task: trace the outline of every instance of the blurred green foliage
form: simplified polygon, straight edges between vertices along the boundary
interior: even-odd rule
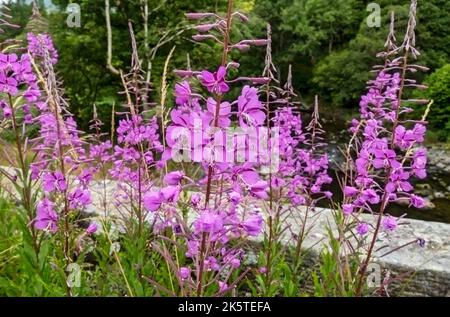
[[[250,24],[240,24],[232,37],[259,38],[266,36],[266,23],[271,23],[273,38],[273,57],[280,78],[285,78],[290,64],[293,68],[294,86],[308,101],[315,93],[320,94],[322,101],[333,107],[352,109],[358,108],[358,100],[370,76],[369,70],[377,63],[376,53],[382,50],[388,29],[390,12],[394,10],[396,18],[397,40],[401,42],[406,24],[410,0],[377,0],[381,8],[381,28],[367,26],[367,18],[371,12],[367,11],[368,0],[337,0],[332,2],[325,0],[235,0],[235,7],[251,17]],[[57,68],[65,83],[66,93],[71,103],[71,111],[76,115],[82,128],[86,129],[92,116],[92,105],[96,102],[101,117],[105,124],[105,130],[109,131],[112,104],[120,105],[124,98],[116,92],[121,90],[121,79],[107,70],[106,65],[107,46],[104,1],[96,0],[76,0],[81,8],[81,28],[70,28],[66,26],[67,14],[64,10],[71,1],[63,0],[52,0],[57,10],[41,11],[48,25],[48,30],[53,36],[60,54],[60,61]],[[188,55],[192,69],[211,68],[218,64],[220,58],[210,46],[200,43],[194,43],[191,38],[195,31],[186,29],[189,25],[184,16],[185,12],[223,12],[226,8],[226,0],[209,1],[205,0],[177,1],[149,0],[148,47],[144,45],[144,28],[141,6],[144,0],[111,0],[111,19],[113,39],[113,66],[126,72],[129,68],[131,45],[127,21],[132,21],[137,38],[139,54],[144,67],[150,59],[152,63],[153,101],[158,102],[164,62],[172,47],[177,46],[169,68],[187,68]],[[431,68],[430,74],[450,62],[450,1],[446,0],[418,1],[417,47],[422,53],[418,62]],[[241,65],[241,71],[247,75],[257,75],[262,73],[265,53],[263,49],[252,49],[249,53],[231,54]],[[25,0],[19,0],[10,5],[15,22],[25,28],[32,9]],[[448,104],[438,102],[433,106],[432,126],[438,128],[442,126]],[[24,37],[24,33],[34,27],[29,25],[25,30],[15,30],[0,35],[0,40],[9,36]],[[154,56],[150,56],[161,40],[175,35],[172,39],[157,49]],[[424,74],[417,79],[426,79]],[[169,82],[175,79],[170,75]]]
[[[450,133],[450,64],[447,64],[436,71],[427,78],[426,83],[429,87],[428,89],[424,91],[424,95],[426,98],[434,100],[431,111],[428,118],[431,123],[431,127],[438,132],[438,137],[440,141],[446,141]]]

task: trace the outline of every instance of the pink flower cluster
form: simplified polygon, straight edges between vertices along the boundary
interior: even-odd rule
[[[15,54],[6,54],[0,53],[0,95],[3,94],[8,95],[12,98],[24,97],[24,102],[19,105],[20,109],[12,109],[12,106],[7,99],[0,98],[0,108],[2,111],[4,118],[10,118],[14,112],[18,114],[15,119],[18,120],[18,124],[29,124],[33,123],[33,114],[32,110],[34,107],[41,108],[43,103],[37,101],[41,95],[37,83],[37,79],[32,69],[32,65],[28,54],[24,54],[19,57]]]
[[[344,189],[344,203],[341,208],[346,216],[363,211],[372,212],[375,205],[381,204],[381,208],[385,208],[388,203],[401,199],[408,199],[410,205],[421,209],[424,205],[424,199],[412,193],[413,187],[410,181],[413,176],[420,178],[426,178],[426,149],[422,146],[426,130],[425,123],[420,121],[401,121],[401,115],[412,112],[410,108],[400,105],[399,94],[401,87],[401,79],[398,71],[391,74],[382,69],[378,74],[375,80],[369,82],[369,90],[367,94],[362,96],[360,104],[361,121],[353,119],[350,131],[357,136],[362,136],[354,164],[356,173]],[[389,216],[383,220],[382,224],[384,229],[391,231],[396,228],[396,218]],[[357,229],[362,236],[369,231],[365,224],[360,224]],[[393,62],[389,67],[394,68],[399,65]]]
[[[317,201],[324,197],[330,199],[332,195],[331,192],[323,191],[323,186],[331,183],[332,179],[328,176],[328,158],[326,154],[321,154],[320,149],[321,143],[317,142],[321,139],[319,122],[313,117],[309,126],[303,131],[302,126],[302,122],[300,114],[296,114],[293,107],[289,106],[280,109],[276,111],[273,119],[274,125],[280,129],[280,173],[276,176],[272,178],[273,188],[277,189],[287,187],[287,196],[294,206],[301,205],[314,206]]]
[[[52,38],[49,34],[41,34],[27,33],[28,48],[28,52],[32,55],[34,59],[44,59],[48,57],[52,64],[56,64],[58,61],[58,52],[54,46]]]
[[[58,222],[62,213],[63,217],[68,217],[69,212],[82,210],[92,203],[89,185],[93,177],[89,170],[84,168],[83,164],[87,161],[83,142],[80,138],[76,122],[57,97],[48,95],[44,97],[38,87],[31,66],[30,57],[34,60],[43,73],[54,73],[52,67],[57,61],[58,54],[49,35],[45,34],[36,35],[29,33],[27,37],[28,41],[28,52],[22,60],[24,64],[21,69],[23,78],[27,79],[26,85],[27,89],[25,97],[37,105],[37,116],[33,123],[39,124],[40,130],[40,136],[33,140],[34,144],[33,150],[36,154],[36,159],[30,166],[32,179],[41,180],[44,196],[37,204],[37,216],[34,223],[35,228],[41,230],[47,230],[52,233],[56,233],[58,229]],[[49,107],[49,99],[54,103]],[[57,86],[56,82],[50,83]]]

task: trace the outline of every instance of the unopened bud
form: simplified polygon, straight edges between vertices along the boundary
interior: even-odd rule
[[[240,51],[244,52],[249,50],[250,48],[250,46],[246,44],[236,44],[232,46],[232,48],[237,49]]]
[[[240,42],[243,44],[247,44],[257,46],[267,46],[269,44],[269,40],[265,39],[257,39],[253,40],[245,40]]]
[[[210,35],[204,35],[199,34],[192,36],[192,39],[196,41],[203,41],[209,39],[214,39],[214,36]]]
[[[189,70],[174,70],[175,75],[179,76],[180,77],[190,77],[194,75],[194,72]]]
[[[186,13],[185,15],[187,19],[196,20],[197,20],[213,16],[216,16],[212,13]]]
[[[234,14],[239,17],[242,22],[247,23],[249,20],[249,18],[243,14],[239,12],[235,12]]]
[[[229,62],[227,66],[227,68],[233,68],[238,69],[240,66],[240,64],[236,62]]]
[[[255,84],[266,84],[270,82],[272,80],[268,77],[250,77],[249,80],[253,82]]]
[[[203,32],[207,32],[213,28],[214,28],[218,25],[214,23],[215,24],[203,24],[195,26],[195,29],[200,32],[205,33]]]

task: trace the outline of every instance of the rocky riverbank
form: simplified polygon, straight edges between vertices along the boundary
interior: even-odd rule
[[[430,168],[438,171],[445,172],[450,174],[450,145],[446,144],[438,144],[427,147],[428,153],[428,163]]]

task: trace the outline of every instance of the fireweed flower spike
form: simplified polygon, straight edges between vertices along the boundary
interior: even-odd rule
[[[36,224],[29,227],[36,258],[39,254],[40,245],[38,241],[40,233],[35,230],[46,230],[53,233],[57,228],[57,217],[47,200],[39,209],[39,215],[37,215],[37,208],[39,196],[36,192],[36,182],[38,171],[33,168],[36,160],[30,160],[28,154],[36,150],[40,143],[29,139],[28,126],[34,125],[38,126],[39,117],[42,111],[47,108],[46,102],[42,95],[38,83],[38,79],[33,69],[33,55],[21,49],[22,54],[9,53],[9,47],[20,47],[21,43],[14,43],[10,42],[13,46],[5,45],[0,52],[0,116],[2,116],[2,128],[10,128],[15,137],[14,141],[17,154],[12,157],[7,155],[5,159],[9,161],[10,166],[17,167],[17,177],[12,178],[6,171],[0,168],[0,173],[14,181],[21,197],[22,206],[26,213],[26,217],[30,223]],[[13,26],[6,21],[2,19],[3,26]],[[6,9],[2,4],[2,10]]]
[[[241,128],[257,127],[263,125],[266,117],[259,99],[258,89],[247,85],[242,88],[241,96],[236,100],[227,100],[227,92],[231,89],[230,85],[241,82],[228,78],[227,68],[238,63],[229,63],[227,57],[229,50],[234,45],[229,37],[233,17],[240,21],[246,21],[241,14],[233,14],[230,0],[226,18],[210,14],[187,14],[190,19],[199,19],[208,18],[208,22],[203,23],[195,28],[203,34],[195,36],[196,41],[215,37],[223,47],[223,57],[220,65],[213,71],[208,70],[194,71],[175,71],[183,80],[175,86],[175,106],[170,112],[171,119],[165,132],[168,147],[163,157],[174,158],[169,155],[185,139],[189,140],[196,137],[195,142],[187,142],[187,155],[193,161],[199,163],[204,172],[205,178],[189,180],[184,177],[184,172],[179,170],[168,173],[164,178],[164,187],[150,191],[144,197],[144,205],[146,209],[156,214],[162,226],[176,228],[190,228],[183,233],[187,248],[186,255],[192,263],[181,267],[175,274],[185,280],[192,278],[193,283],[183,283],[183,294],[194,294],[201,295],[212,281],[220,282],[230,286],[231,273],[241,267],[242,250],[232,246],[231,241],[245,237],[259,235],[263,226],[263,219],[255,207],[257,202],[268,198],[268,184],[258,172],[257,162],[240,162],[220,160],[220,154],[230,154],[234,156],[238,151],[251,152],[249,142],[237,142],[237,138],[233,136],[232,148],[225,148],[225,144],[210,146],[219,136],[218,129],[232,127],[236,114],[240,119],[239,124]],[[196,186],[200,192],[206,192],[206,196],[199,193],[190,193],[189,207],[197,214],[191,225],[179,222],[179,217],[173,215],[173,207],[180,204],[186,182],[190,187]],[[249,42],[252,46],[265,45],[264,41]],[[193,82],[196,81],[205,89],[197,91]],[[229,272],[225,281],[221,272]],[[197,152],[201,153],[201,160],[196,157]],[[233,108],[238,108],[238,113],[232,112]],[[255,79],[254,83],[266,83]],[[240,206],[245,202],[245,207]]]
[[[40,202],[38,203],[37,210],[37,216],[34,223],[34,226],[36,229],[49,231],[51,233],[56,233],[58,229],[58,215],[54,209],[55,205],[49,199],[45,198]]]
[[[226,71],[226,67],[220,66],[216,72],[212,73],[206,70],[202,71],[199,77],[202,85],[207,88],[208,91],[216,94],[220,94],[225,93],[229,91],[229,86],[225,83]]]
[[[43,225],[47,220],[51,233],[56,232],[57,228],[61,236],[61,253],[64,257],[64,271],[73,261],[73,251],[77,249],[78,240],[74,238],[81,229],[73,220],[77,214],[91,204],[91,196],[89,188],[89,184],[92,179],[85,165],[88,160],[85,143],[81,138],[81,134],[73,117],[68,110],[68,105],[65,99],[55,72],[54,67],[58,60],[58,55],[50,36],[39,34],[28,34],[28,55],[33,65],[42,90],[42,97],[34,96],[31,92],[28,97],[35,101],[40,113],[34,121],[39,124],[40,134],[33,142],[37,144],[33,149],[36,155],[36,160],[31,167],[31,178],[42,181],[44,191],[47,195],[37,205],[46,207],[48,218],[42,217],[43,212],[37,214],[35,228],[45,230]],[[68,283],[66,290],[68,296],[72,296],[72,288]]]
[[[415,15],[417,2],[413,0],[411,4],[410,14],[407,31],[402,45],[397,47],[394,42],[393,22],[386,46],[386,52],[378,54],[385,59],[384,66],[375,67],[376,79],[369,81],[368,93],[361,97],[360,106],[360,118],[352,121],[353,144],[349,145],[348,153],[353,152],[353,157],[347,157],[347,172],[343,182],[344,187],[344,201],[341,206],[341,210],[348,215],[351,210],[357,219],[359,212],[367,211],[373,214],[377,218],[375,228],[366,228],[360,220],[356,231],[361,235],[365,235],[371,230],[373,234],[364,246],[367,253],[358,276],[356,295],[361,295],[367,266],[371,258],[375,242],[380,229],[390,232],[397,228],[397,219],[392,216],[384,217],[384,211],[389,203],[398,199],[407,199],[413,206],[423,206],[423,199],[411,193],[414,189],[410,182],[411,176],[425,177],[426,153],[421,146],[426,129],[423,121],[419,122],[407,121],[403,119],[403,115],[412,111],[404,105],[402,98],[407,87],[406,71],[401,73],[401,69],[414,69],[418,71],[419,67],[409,64],[408,58],[416,58],[418,53],[414,46],[414,39]],[[353,217],[347,219],[349,223]]]

